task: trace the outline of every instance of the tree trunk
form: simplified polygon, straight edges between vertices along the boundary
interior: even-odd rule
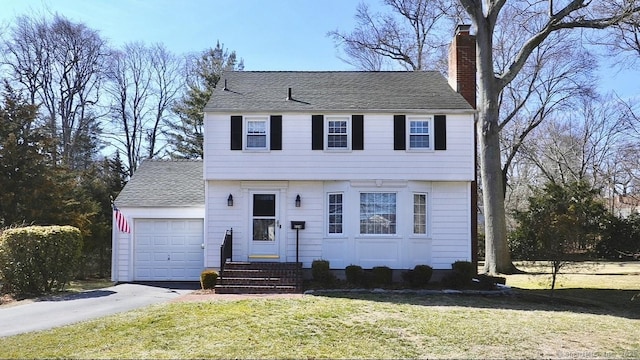
[[[484,272],[491,274],[512,274],[516,269],[512,263],[507,241],[506,226],[500,144],[499,117],[499,96],[501,89],[498,79],[494,76],[493,63],[493,47],[492,43],[493,25],[488,21],[480,21],[476,24],[487,28],[477,32],[478,104],[479,119],[477,129],[480,148],[480,171],[482,184],[485,224],[485,259]]]

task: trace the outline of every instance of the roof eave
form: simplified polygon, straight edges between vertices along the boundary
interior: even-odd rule
[[[418,109],[335,109],[323,109],[303,110],[281,109],[263,109],[257,110],[235,109],[205,109],[205,113],[218,114],[239,114],[258,113],[262,114],[267,113],[294,113],[298,114],[303,113],[308,114],[312,112],[315,113],[354,113],[354,112],[366,114],[393,113],[418,113],[422,114],[427,113],[466,114],[472,114],[476,113],[476,110],[471,108],[465,109],[452,109],[440,108]]]

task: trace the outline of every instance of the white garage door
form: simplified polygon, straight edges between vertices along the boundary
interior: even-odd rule
[[[134,278],[138,281],[198,281],[204,266],[204,258],[202,246],[203,242],[203,219],[136,219],[134,227]]]

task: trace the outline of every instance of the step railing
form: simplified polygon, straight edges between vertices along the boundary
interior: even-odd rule
[[[227,261],[232,261],[232,255],[233,233],[233,228],[226,230],[225,234],[220,250],[220,274],[222,275],[223,270],[225,265]]]

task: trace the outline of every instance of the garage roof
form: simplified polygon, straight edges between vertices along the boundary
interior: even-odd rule
[[[142,162],[134,174],[115,200],[115,204],[119,207],[195,207],[204,206],[205,201],[203,173],[203,160],[151,160],[147,159]]]

